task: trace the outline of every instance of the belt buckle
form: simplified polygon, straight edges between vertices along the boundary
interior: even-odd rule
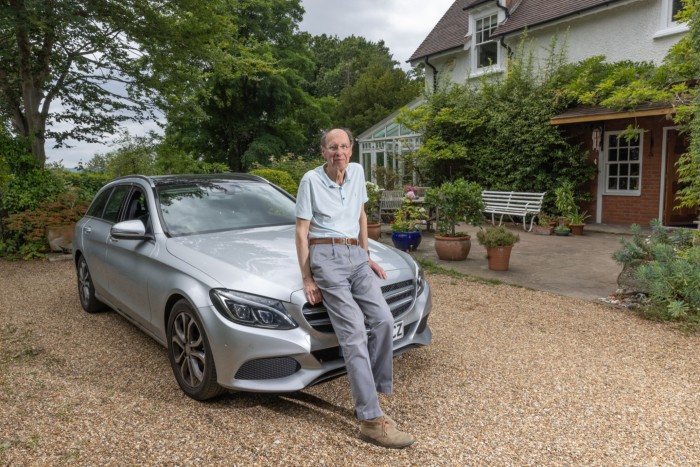
[[[352,245],[351,240],[352,242],[352,239],[346,238],[342,238],[338,243],[342,244],[341,245],[350,246]]]

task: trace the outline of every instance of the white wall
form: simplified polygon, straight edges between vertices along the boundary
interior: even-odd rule
[[[529,31],[528,36],[534,43],[536,56],[546,57],[551,38],[558,33],[560,46],[565,38],[568,48],[567,58],[569,62],[576,62],[597,55],[605,55],[608,62],[627,60],[638,61],[651,61],[660,65],[671,46],[681,38],[683,34],[661,35],[662,0],[643,0],[633,2],[623,2],[598,10],[594,13],[585,14],[549,27]],[[519,38],[509,38],[507,42],[513,49],[518,44]]]

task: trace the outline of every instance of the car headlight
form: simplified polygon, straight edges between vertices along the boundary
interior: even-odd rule
[[[416,282],[417,296],[420,296],[423,292],[425,288],[426,282],[423,270],[420,266],[421,265],[416,265],[417,267],[416,278]]]
[[[281,302],[277,300],[246,293],[224,289],[211,289],[210,296],[212,302],[219,313],[227,319],[241,325],[270,329],[285,330],[296,328],[297,324],[289,315]]]

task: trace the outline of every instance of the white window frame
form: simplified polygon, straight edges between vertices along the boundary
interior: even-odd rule
[[[661,0],[661,9],[659,30],[653,35],[654,39],[687,32],[689,29],[687,24],[678,22],[673,17],[673,8],[674,0]]]
[[[627,143],[627,149],[638,148],[639,152],[639,158],[636,162],[639,166],[638,182],[637,189],[633,190],[627,189],[609,189],[610,167],[613,165],[620,167],[620,162],[631,162],[628,155],[626,159],[620,160],[618,155],[614,161],[609,161],[610,151],[610,136],[618,136],[618,141],[627,142],[624,138],[619,137],[627,131],[606,131],[605,136],[604,151],[603,155],[604,159],[604,195],[631,196],[641,196],[644,152],[644,130],[637,130],[638,140]],[[619,170],[616,176],[620,177]],[[614,148],[620,149],[621,145]],[[629,173],[625,176],[632,177]]]
[[[478,7],[469,11],[469,31],[470,65],[471,63],[470,77],[475,77],[485,74],[504,71],[503,62],[504,58],[502,48],[498,38],[491,39],[496,43],[497,57],[496,62],[490,66],[482,67],[478,67],[477,47],[478,45],[476,35],[477,33],[476,28],[477,22],[482,21],[486,18],[496,15],[496,25],[500,24],[504,19],[504,14],[502,10],[498,8],[494,8],[489,5],[484,5],[484,7]]]

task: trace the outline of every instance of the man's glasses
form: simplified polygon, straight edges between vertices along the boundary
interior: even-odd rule
[[[340,150],[346,151],[347,150],[351,148],[351,146],[346,144],[343,144],[338,146],[336,145],[326,147],[327,150],[331,152],[337,152]]]

